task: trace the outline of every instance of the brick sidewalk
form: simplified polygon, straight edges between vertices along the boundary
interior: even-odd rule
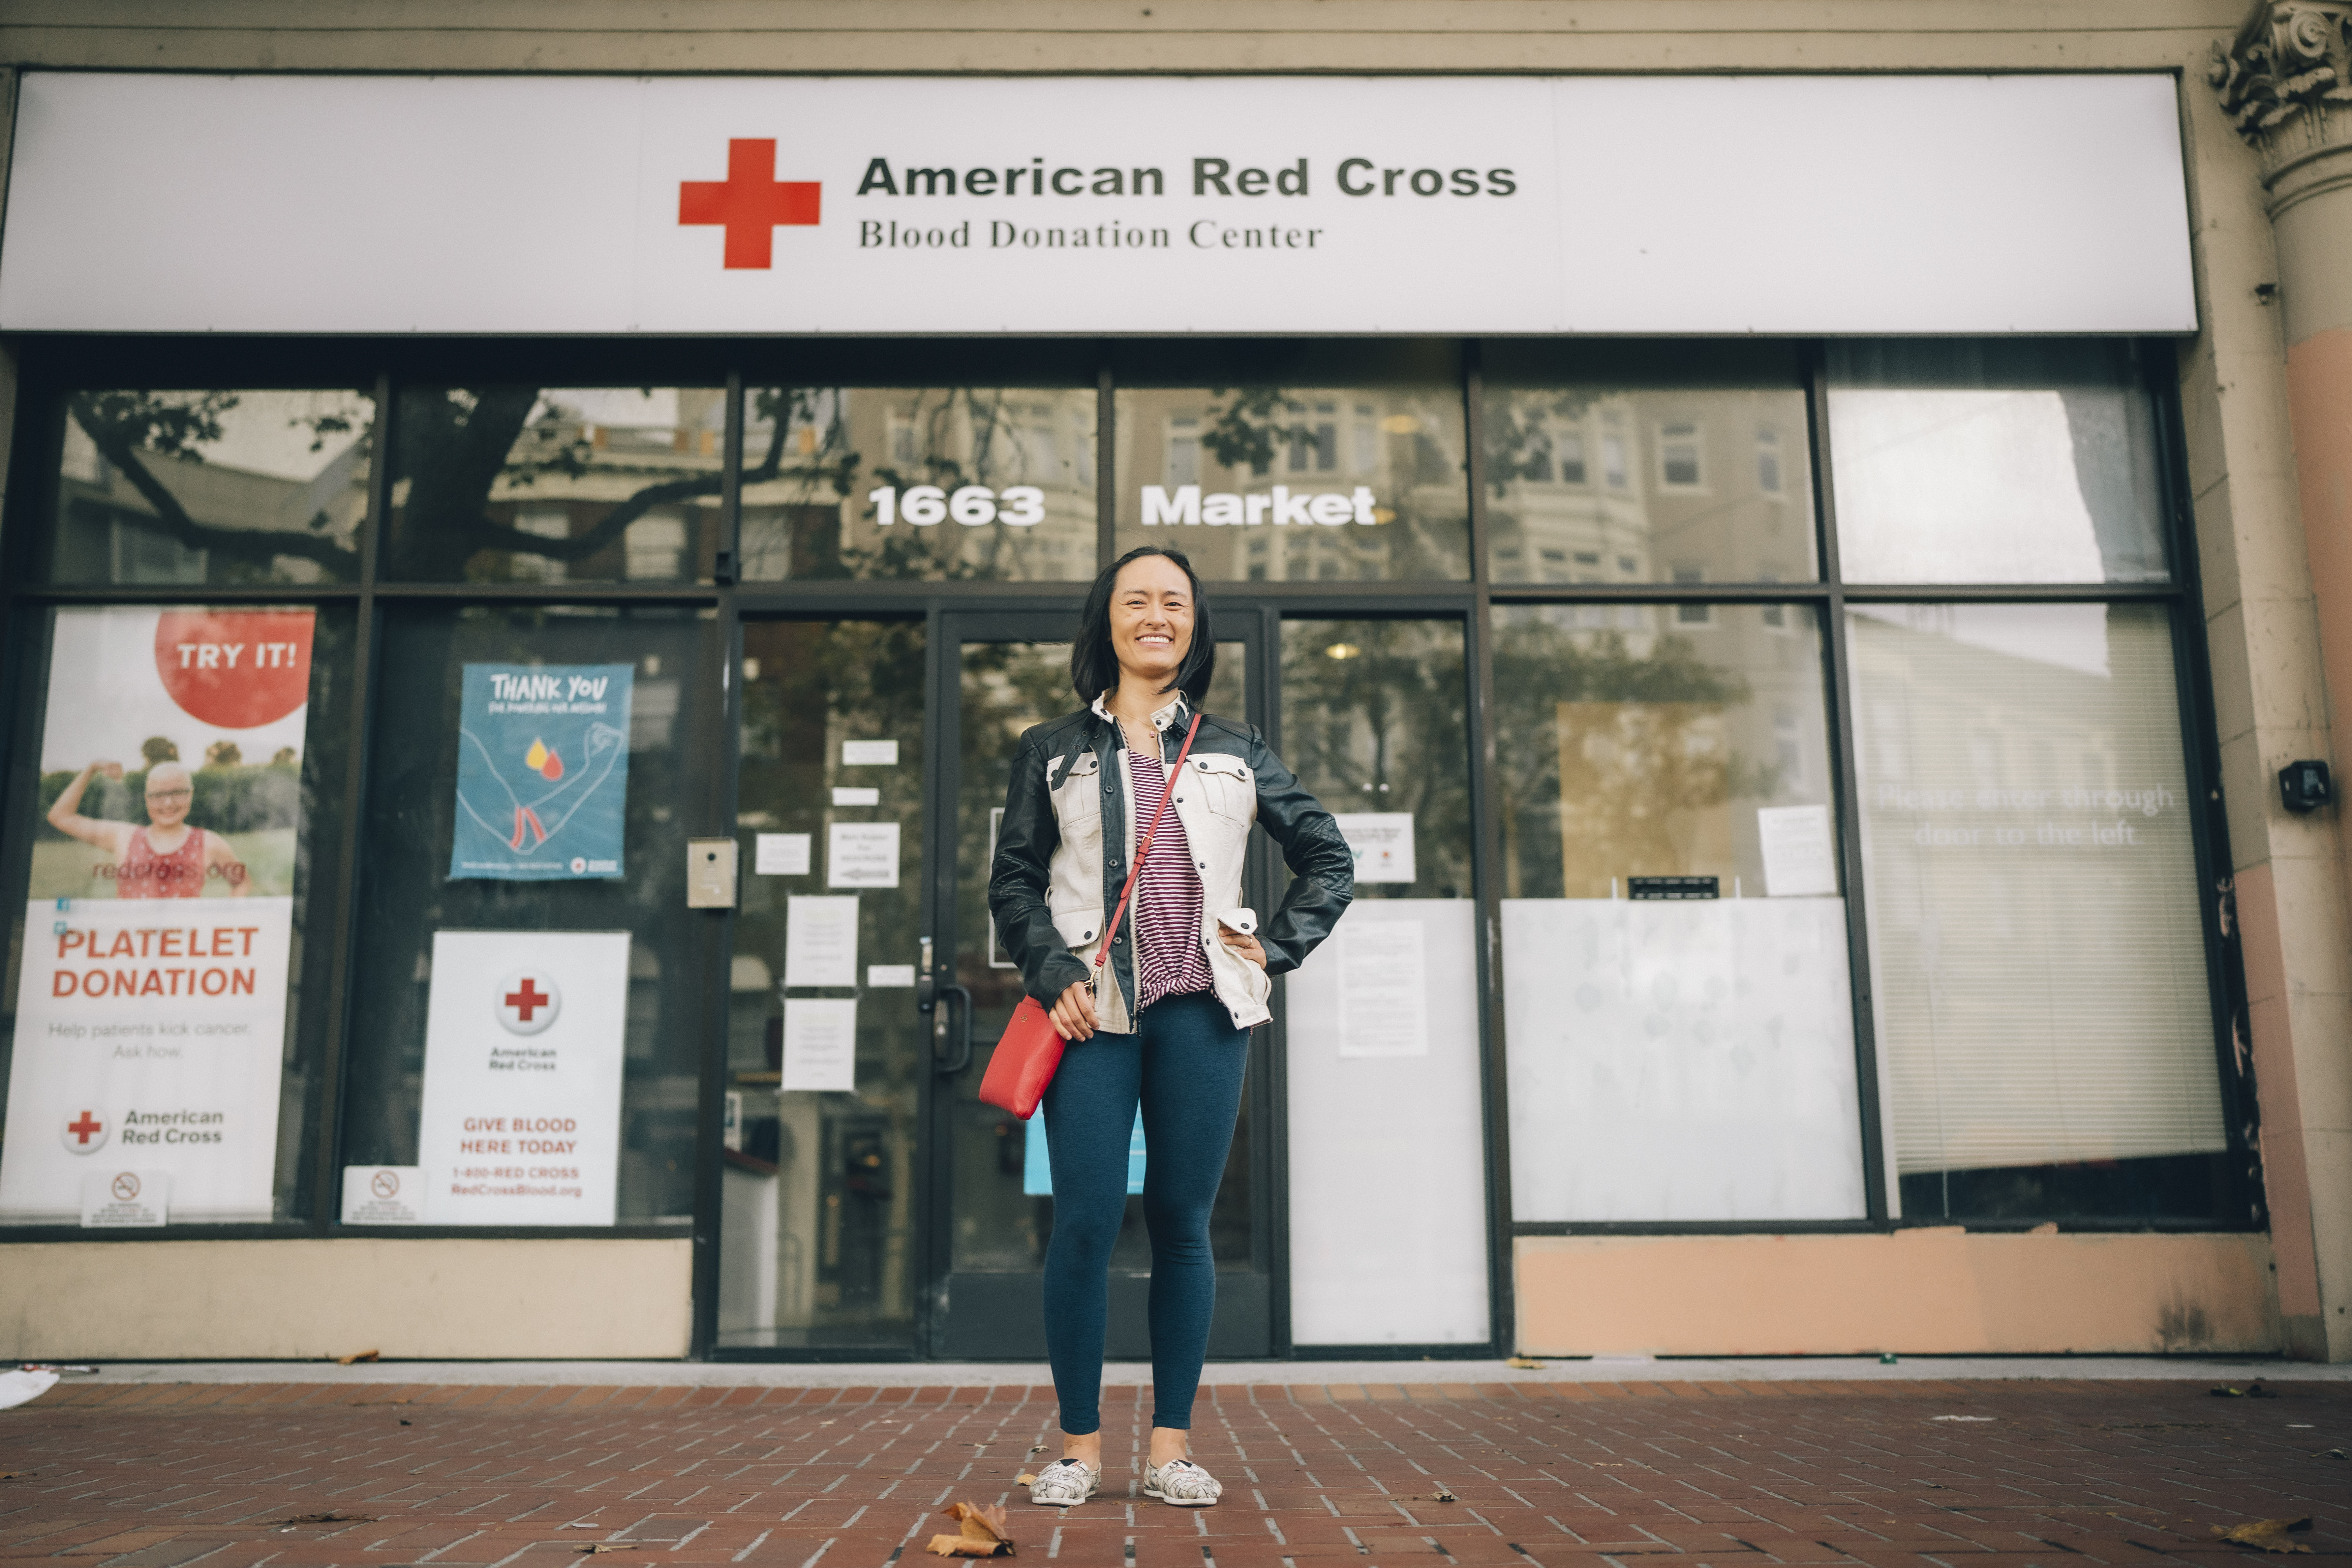
[[[1027,1506],[1012,1482],[1055,1420],[1050,1389],[560,1388],[186,1384],[69,1385],[0,1416],[0,1471],[30,1472],[0,1481],[0,1558],[74,1560],[95,1568],[255,1568],[258,1565],[562,1563],[598,1543],[662,1563],[877,1568],[921,1556],[946,1500],[1008,1500],[1020,1555],[1097,1568],[1375,1568],[1408,1558],[1458,1568],[1496,1563],[1629,1568],[1627,1557],[1678,1556],[1694,1568],[1776,1564],[2026,1568],[2219,1563],[2261,1555],[2213,1541],[2210,1526],[2266,1517],[2315,1515],[2305,1543],[2319,1556],[2352,1557],[2352,1464],[2324,1450],[2352,1447],[2352,1385],[2284,1384],[2275,1400],[2214,1399],[2198,1383],[1993,1383],[1231,1385],[1202,1390],[1194,1450],[1226,1483],[1223,1507],[1178,1510],[1137,1497],[1132,1480],[1150,1407],[1130,1389],[1107,1390],[1104,1425],[1111,1460],[1103,1498],[1063,1515]],[[289,1524],[292,1516],[330,1512],[341,1521]]]

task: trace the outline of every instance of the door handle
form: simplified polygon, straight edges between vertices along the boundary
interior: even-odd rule
[[[954,984],[942,984],[937,987],[940,997],[952,999],[957,1047],[952,1058],[942,1060],[941,1054],[951,1026],[946,1012],[935,1011],[933,1023],[935,1071],[941,1076],[953,1076],[968,1068],[973,1058],[971,1030],[972,998],[968,987]]]

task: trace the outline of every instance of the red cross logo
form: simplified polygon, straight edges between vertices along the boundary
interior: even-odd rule
[[[532,1036],[543,1033],[555,1022],[563,1002],[557,982],[543,970],[519,969],[509,973],[493,990],[497,1014],[502,1026],[511,1035]]]
[[[537,990],[535,982],[530,976],[524,976],[520,990],[507,994],[504,999],[508,1005],[517,1010],[522,1022],[528,1024],[532,1021],[534,1012],[548,1003],[549,997]]]
[[[104,1146],[109,1139],[109,1122],[84,1109],[75,1118],[61,1125],[61,1141],[69,1152],[84,1154],[93,1152]]]
[[[730,139],[727,179],[723,182],[688,181],[680,183],[679,220],[680,226],[721,226],[725,231],[722,266],[729,269],[769,269],[772,265],[772,228],[777,226],[813,226],[819,223],[821,184],[818,181],[780,182],[774,178],[776,140],[772,139]]]

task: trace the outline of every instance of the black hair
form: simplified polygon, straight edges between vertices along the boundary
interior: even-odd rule
[[[1196,708],[1203,701],[1214,676],[1215,648],[1209,607],[1202,592],[1201,583],[1184,552],[1156,545],[1144,545],[1127,552],[1100,573],[1084,601],[1070,660],[1072,686],[1081,700],[1088,704],[1118,686],[1121,677],[1110,634],[1110,607],[1118,575],[1129,563],[1147,557],[1165,557],[1187,576],[1192,599],[1193,621],[1191,644],[1169,689],[1180,689]]]

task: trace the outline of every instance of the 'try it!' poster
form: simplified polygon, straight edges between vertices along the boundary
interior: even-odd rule
[[[118,1223],[123,1192],[137,1193],[143,1223],[266,1221],[272,1217],[281,1064],[313,625],[312,611],[110,607],[57,611],[39,763],[38,806],[0,1167],[0,1223]]]
[[[458,769],[450,879],[619,879],[623,874],[624,822],[633,670],[630,665],[535,665],[467,664],[463,667]]]

